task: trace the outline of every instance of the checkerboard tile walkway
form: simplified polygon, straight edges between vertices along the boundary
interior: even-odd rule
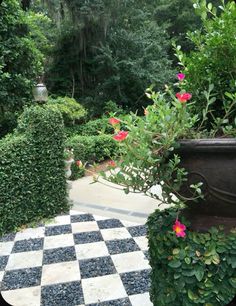
[[[147,251],[146,226],[116,219],[89,214],[71,210],[69,214],[56,217],[52,223],[24,230],[15,234],[9,234],[0,238],[0,288],[3,298],[10,304],[14,306],[152,306],[148,292],[150,284],[149,280],[150,268],[147,257]]]

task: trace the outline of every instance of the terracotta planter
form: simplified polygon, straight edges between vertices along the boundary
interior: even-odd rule
[[[185,168],[188,172],[188,181],[184,183],[180,191],[183,196],[191,198],[193,194],[190,185],[199,182],[203,182],[202,191],[203,189],[204,199],[197,202],[189,200],[188,203],[188,208],[184,212],[192,224],[193,229],[202,231],[207,230],[210,226],[224,225],[226,233],[232,228],[236,227],[236,139],[229,138],[231,139],[214,139],[186,140],[180,141],[180,147],[177,151],[181,158],[181,166]]]

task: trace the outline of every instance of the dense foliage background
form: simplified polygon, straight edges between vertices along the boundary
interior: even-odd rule
[[[31,87],[33,82],[42,69],[43,58],[43,54],[37,46],[37,36],[38,38],[37,28],[32,29],[34,22],[32,14],[25,14],[17,0],[7,0],[1,2],[0,7],[0,92],[0,135],[5,133],[13,128],[16,123],[17,112],[21,110],[23,105],[27,103],[31,97]]]
[[[115,109],[117,104],[125,110],[141,111],[149,103],[144,94],[145,89],[153,83],[157,89],[162,89],[165,83],[173,79],[176,71],[172,62],[173,54],[170,38],[174,38],[189,50],[191,46],[185,44],[185,37],[188,30],[196,29],[200,24],[200,19],[195,16],[191,0],[181,1],[123,0],[119,1],[97,0],[5,0],[0,5],[0,136],[4,135],[16,126],[16,119],[21,112],[24,105],[32,103],[32,86],[37,81],[37,77],[44,74],[44,80],[52,96],[72,97],[79,101],[88,111],[88,118],[100,116],[105,110],[107,101],[114,101],[109,111]]]
[[[142,114],[144,109],[150,102],[144,94],[146,88],[153,84],[155,90],[162,90],[165,84],[174,80],[177,66],[172,43],[181,44],[183,51],[188,52],[195,50],[197,35],[193,41],[186,39],[188,31],[194,31],[203,27],[202,20],[196,13],[193,6],[194,0],[122,0],[118,1],[100,0],[4,0],[0,5],[0,137],[13,130],[16,125],[16,119],[22,111],[24,104],[32,104],[32,86],[42,74],[51,96],[55,99],[66,96],[75,99],[85,108],[87,116],[86,120],[97,118],[106,112],[122,109],[126,112],[132,110]],[[222,0],[216,0],[213,5],[219,5]],[[203,5],[210,1],[200,0]]]

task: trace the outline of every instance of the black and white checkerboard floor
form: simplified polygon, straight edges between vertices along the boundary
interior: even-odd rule
[[[70,211],[70,214],[56,217],[53,223],[34,228],[26,229],[15,234],[10,234],[0,238],[0,288],[3,298],[10,304],[14,306],[113,306],[151,306],[148,293],[150,268],[147,257],[147,243],[145,226],[125,221],[83,213],[76,211]]]

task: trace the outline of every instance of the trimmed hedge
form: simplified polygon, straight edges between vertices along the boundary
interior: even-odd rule
[[[199,233],[191,231],[187,229],[185,238],[177,238],[172,229],[176,219],[177,213],[176,209],[168,209],[163,211],[158,210],[150,215],[147,223],[148,227],[148,231],[150,262],[152,268],[151,279],[151,300],[155,306],[190,306],[194,305],[215,306],[221,306],[226,305],[231,302],[236,293],[236,230],[232,231],[227,235],[219,228],[211,228],[207,233]],[[190,224],[185,220],[180,221],[187,226]]]
[[[67,139],[66,143],[66,147],[73,148],[74,152],[74,157],[75,161],[80,160],[84,164],[85,162],[89,163],[100,162],[106,159],[111,157],[115,152],[118,149],[117,144],[113,139],[111,135],[100,135],[98,136],[75,136]],[[72,175],[70,179],[76,179],[82,176],[81,170],[74,164],[72,167]]]
[[[114,130],[113,131],[113,127],[109,124],[108,120],[110,120],[107,118],[99,118],[101,119],[91,120],[84,124],[72,126],[73,127],[67,127],[66,130],[66,135],[69,137],[74,136],[77,134],[84,136],[96,136],[101,134],[112,134]]]
[[[15,230],[20,226],[40,219],[54,216],[54,215],[69,209],[66,186],[64,158],[63,159],[64,147],[64,127],[62,117],[59,111],[50,109],[47,107],[33,106],[24,110],[19,122],[18,129],[11,135],[5,138],[0,141],[0,235],[6,232]]]
[[[87,112],[82,105],[78,103],[75,99],[68,97],[58,97],[54,99],[50,97],[46,105],[52,109],[57,109],[61,112],[64,122],[65,126],[69,126],[74,125],[77,121],[77,123],[85,120],[87,113]]]

